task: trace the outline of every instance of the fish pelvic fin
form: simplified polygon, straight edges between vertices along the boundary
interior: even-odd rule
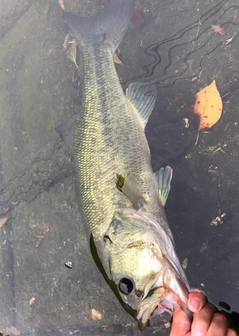
[[[67,24],[72,34],[76,39],[79,46],[82,47],[86,44],[91,43],[95,43],[99,42],[103,43],[111,48],[113,52],[117,49],[130,23],[131,18],[134,10],[134,0],[111,0],[101,11],[94,16],[90,17],[82,17],[72,13],[68,12],[63,12],[63,19]]]

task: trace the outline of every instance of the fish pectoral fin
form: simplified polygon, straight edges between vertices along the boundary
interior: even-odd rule
[[[134,106],[137,110],[142,121],[145,127],[148,121],[150,115],[154,108],[157,94],[156,86],[152,84],[140,83],[131,83],[127,89],[126,90],[126,96]]]
[[[116,182],[116,186],[120,192],[122,192],[130,201],[135,209],[137,209],[141,208],[146,201],[139,187],[135,177],[132,175],[126,176],[118,174],[117,175]]]
[[[158,171],[154,173],[154,175],[157,185],[159,198],[161,201],[163,205],[165,205],[171,188],[171,182],[172,178],[173,170],[171,167],[167,166],[167,167],[159,169]]]
[[[73,144],[74,142],[73,137],[74,139],[74,133],[77,116],[78,115],[75,115],[69,119],[61,124],[55,128],[56,132],[60,135],[63,141],[67,146],[69,148],[70,152],[71,155],[74,156],[74,148]]]

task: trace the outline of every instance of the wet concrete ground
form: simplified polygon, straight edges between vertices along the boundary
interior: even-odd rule
[[[74,164],[69,152],[55,131],[55,127],[79,111],[80,95],[77,84],[68,80],[68,72],[71,65],[62,46],[66,32],[61,17],[61,9],[57,2],[2,0],[0,18],[0,143],[1,223],[8,219],[0,229],[0,328],[4,335],[116,335],[168,335],[167,323],[170,319],[167,314],[156,320],[153,326],[140,333],[134,321],[122,308],[93,263],[84,234],[75,200],[74,179]],[[159,1],[136,1],[136,7],[143,13],[144,23],[139,29],[131,26],[120,48],[122,61],[128,67],[116,66],[124,88],[134,81],[154,82],[159,87],[156,106],[147,126],[147,134],[152,154],[152,162],[154,170],[167,163],[173,167],[174,175],[171,192],[166,207],[169,223],[174,235],[180,260],[188,259],[187,274],[191,286],[203,289],[213,303],[225,301],[231,306],[231,310],[238,311],[239,294],[238,269],[239,228],[238,224],[239,138],[238,126],[239,96],[238,70],[239,66],[239,7],[236,0],[220,1]],[[222,118],[212,129],[200,135],[199,142],[195,147],[196,131],[191,127],[186,129],[182,119],[187,117],[196,93],[210,83],[215,78],[224,103]],[[66,9],[84,15],[101,7],[95,0],[82,3],[65,0]],[[212,31],[211,25],[219,25],[227,30],[226,36]],[[102,314],[102,320],[93,320],[91,314],[92,307]],[[216,225],[210,225],[215,218],[224,214],[223,223]],[[72,261],[72,270],[64,266],[67,261]]]

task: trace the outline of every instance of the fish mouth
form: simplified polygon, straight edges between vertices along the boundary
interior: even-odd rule
[[[171,314],[173,313],[175,309],[179,308],[179,309],[183,310],[190,320],[192,320],[192,312],[188,308],[184,297],[184,301],[178,294],[176,294],[169,289],[165,287],[159,287],[149,293],[147,297],[143,300],[141,302],[138,308],[137,318],[138,320],[138,328],[143,331],[147,325],[148,326],[153,319],[160,315],[165,311]],[[185,288],[186,292],[187,290],[186,286]],[[186,297],[187,299],[187,294]]]
[[[158,257],[161,264],[161,271],[155,274],[154,278],[147,282],[144,291],[144,296],[138,307],[137,312],[138,326],[141,331],[149,324],[151,320],[163,313],[165,311],[173,314],[174,310],[178,308],[184,311],[187,316],[192,320],[192,314],[187,306],[189,287],[186,277],[180,264],[175,254],[172,258],[172,252],[170,257],[166,258],[165,256],[162,258]]]

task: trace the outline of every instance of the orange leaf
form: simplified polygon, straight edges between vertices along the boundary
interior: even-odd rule
[[[217,89],[215,80],[209,85],[196,94],[195,101],[190,114],[192,124],[194,128],[198,130],[198,132],[210,128],[220,119],[222,111],[222,100],[220,94]]]

